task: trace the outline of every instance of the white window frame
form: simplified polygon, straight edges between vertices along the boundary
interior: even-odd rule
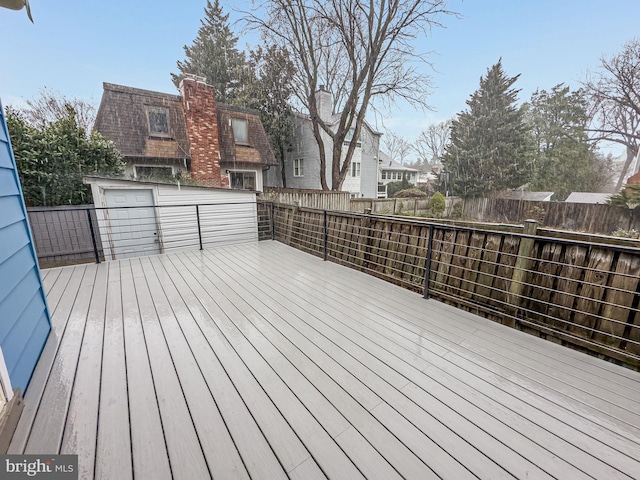
[[[304,159],[302,158],[296,158],[295,160],[294,158],[293,171],[293,176],[296,177],[304,177]]]
[[[231,125],[235,142],[236,144],[247,145],[249,144],[249,124],[248,119],[236,118],[231,118]],[[245,130],[246,138],[242,139],[238,139],[238,137],[235,125],[242,123],[245,125]]]
[[[352,161],[350,170],[351,176],[352,177],[356,178],[361,176],[361,162],[356,162]]]
[[[247,174],[253,174],[254,180],[254,190],[248,189],[242,189],[245,190],[254,191],[258,191],[258,172],[255,170],[242,170],[234,169],[232,170],[227,170],[228,177],[229,183],[229,188],[233,190],[232,184],[232,180],[231,178],[232,174],[238,174],[240,173],[244,175]],[[243,180],[243,187],[244,185],[244,178]],[[237,190],[239,189],[234,189]]]

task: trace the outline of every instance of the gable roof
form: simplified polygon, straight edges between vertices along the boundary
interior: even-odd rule
[[[389,155],[381,151],[379,153],[379,159],[380,161],[379,166],[381,170],[394,171],[399,171],[418,172],[418,169],[413,168],[409,167],[406,167],[391,159]]]
[[[277,164],[267,136],[257,110],[217,103],[218,131],[221,159],[221,163],[245,163],[258,164],[266,166]],[[236,144],[231,123],[232,119],[242,119],[248,122],[248,138],[249,142],[247,146]]]
[[[119,152],[126,157],[149,157],[183,159],[190,158],[189,147],[183,108],[180,96],[129,87],[104,82],[103,87],[104,91],[94,126],[94,130],[99,132],[106,138],[113,141]],[[163,138],[149,136],[146,107],[163,107],[168,109],[168,117],[169,137]]]

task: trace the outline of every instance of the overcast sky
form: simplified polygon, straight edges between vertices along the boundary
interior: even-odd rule
[[[411,139],[429,124],[449,118],[465,108],[465,102],[478,85],[479,77],[501,57],[508,75],[522,74],[515,86],[521,89],[520,100],[527,100],[536,88],[547,89],[561,82],[577,88],[589,69],[595,69],[602,54],[610,55],[620,50],[624,42],[640,32],[640,3],[634,0],[450,0],[450,8],[460,13],[462,18],[445,18],[447,28],[434,30],[430,37],[422,40],[418,47],[422,51],[432,51],[434,90],[429,99],[434,112],[417,112],[401,104],[385,119],[385,126]],[[0,96],[4,104],[16,104],[33,97],[45,86],[67,95],[99,103],[103,81],[171,93],[176,91],[169,74],[176,71],[176,60],[183,58],[183,45],[191,43],[196,36],[205,1],[164,2],[156,0],[61,0],[30,0],[35,24],[30,24],[24,11],[17,12],[0,8],[0,30],[3,44],[0,72]],[[221,0],[224,9],[238,19],[232,8],[249,9],[250,1]],[[242,34],[238,26],[239,47],[259,41],[256,35]],[[382,130],[379,119],[370,116],[369,121]]]

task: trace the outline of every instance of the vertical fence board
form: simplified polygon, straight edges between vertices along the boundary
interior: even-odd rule
[[[561,263],[563,252],[562,244],[547,242],[541,245],[538,241],[535,249],[538,259],[533,264],[529,282],[531,286],[528,295],[529,301],[522,306],[535,312],[539,312],[543,315],[528,314],[531,318],[546,324],[550,323],[546,315],[550,314],[551,309],[550,300],[555,288],[556,278],[560,269],[559,261]]]
[[[499,265],[496,274],[497,278],[494,281],[494,288],[491,293],[491,304],[502,310],[506,308],[507,302],[508,294],[515,263],[516,263],[520,240],[519,237],[512,235],[506,235],[503,239],[498,260]]]
[[[466,230],[461,230],[457,232],[455,239],[455,245],[452,256],[451,267],[449,273],[450,278],[448,283],[450,293],[457,295],[461,295],[460,285],[467,267],[467,254],[470,232]]]
[[[501,236],[497,234],[487,234],[485,238],[485,242],[482,256],[479,262],[479,271],[477,279],[476,293],[476,297],[479,302],[489,303],[490,298],[492,294],[492,290],[498,265],[497,264],[499,253],[501,246]]]
[[[398,250],[399,232],[398,234],[399,225],[394,222],[390,222],[390,233],[388,246],[385,255],[386,259],[384,272],[386,276],[391,277],[395,277],[396,271],[396,260],[398,256]]]
[[[602,301],[605,294],[609,271],[613,262],[614,252],[612,251],[599,248],[594,248],[589,251],[588,255],[589,259],[581,287],[579,291],[579,297],[576,303],[576,312],[573,318],[573,322],[579,325],[583,325],[589,328],[594,328],[598,326],[598,316],[602,307]],[[592,338],[594,333],[588,330],[584,330],[580,334],[586,338]]]
[[[432,250],[432,262],[430,276],[430,281],[432,290],[442,290],[444,286],[438,283],[439,268],[441,260],[444,232],[442,229],[434,228],[433,235]]]
[[[553,315],[563,321],[554,321],[553,325],[564,330],[574,330],[570,324],[573,314],[573,308],[576,302],[575,295],[580,286],[580,281],[583,277],[584,271],[582,267],[584,266],[586,259],[587,248],[579,245],[572,245],[565,248],[564,256],[562,261],[563,265],[558,274],[557,288],[557,292],[552,296],[551,301],[555,306],[553,311]]]
[[[638,342],[640,338],[638,313],[631,311],[631,306],[638,304],[638,290],[640,279],[640,257],[620,252],[615,269],[610,276],[609,285],[610,289],[604,298],[607,304],[603,310],[602,316],[606,318],[619,321],[625,324],[621,324],[606,320],[601,320],[599,327],[600,331],[622,337],[627,333],[627,337]],[[605,335],[595,334],[594,339],[601,343],[611,344],[612,340]],[[626,349],[633,353],[640,353],[640,347],[632,343],[626,344]]]
[[[482,254],[482,250],[485,240],[485,236],[483,233],[474,231],[471,235],[467,252],[467,263],[465,271],[463,273],[463,280],[460,288],[462,296],[466,298],[472,298],[475,291],[478,275],[478,265]]]
[[[440,244],[438,263],[436,282],[439,287],[444,291],[448,291],[449,271],[452,255],[454,248],[454,242],[456,233],[455,230],[444,230]]]

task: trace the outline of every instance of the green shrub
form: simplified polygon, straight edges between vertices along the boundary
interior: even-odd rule
[[[393,198],[398,191],[409,188],[411,186],[405,181],[395,181],[387,184],[387,197],[389,198]]]
[[[427,197],[427,194],[421,190],[416,188],[408,188],[410,189],[405,189],[397,191],[394,195],[394,198],[422,198]]]
[[[436,192],[429,200],[428,206],[433,216],[437,218],[441,216],[444,211],[445,211],[446,205],[445,197],[440,192]]]

